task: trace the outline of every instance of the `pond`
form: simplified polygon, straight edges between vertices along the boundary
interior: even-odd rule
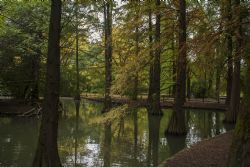
[[[224,116],[222,112],[199,110],[186,110],[186,116],[188,128],[188,134],[183,137],[167,137],[163,134],[168,124],[172,111],[171,109],[163,109],[164,117],[154,116],[149,116],[147,111],[144,107],[133,111],[124,118],[114,121],[111,126],[102,124],[93,124],[93,120],[100,116],[100,112],[102,108],[102,104],[94,103],[86,101],[81,101],[79,112],[76,112],[76,108],[74,100],[63,100],[64,110],[61,115],[59,123],[59,137],[58,142],[61,160],[64,166],[68,167],[83,166],[97,166],[114,167],[118,166],[127,167],[131,167],[156,166],[167,158],[173,155],[184,148],[189,147],[193,144],[203,139],[212,137],[232,129],[232,127],[226,126],[222,123]],[[0,167],[30,167],[35,152],[39,129],[40,118],[21,118],[15,117],[13,118],[0,118]]]

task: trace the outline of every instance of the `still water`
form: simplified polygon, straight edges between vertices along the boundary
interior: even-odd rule
[[[79,106],[79,112],[76,112],[76,106],[73,100],[63,100],[64,110],[61,115],[59,126],[59,137],[58,142],[61,160],[64,166],[69,167],[76,167],[84,166],[97,167],[101,166],[110,167],[133,167],[156,166],[167,158],[186,147],[190,147],[193,144],[203,139],[212,137],[219,134],[223,133],[232,128],[225,126],[222,122],[224,114],[220,112],[207,111],[203,110],[186,110],[186,116],[188,128],[188,134],[184,137],[165,137],[164,132],[170,119],[171,113],[171,109],[163,109],[164,117],[152,116],[148,116],[146,108],[143,108],[133,111],[124,118],[114,121],[111,126],[100,124],[93,124],[93,120],[100,116],[100,112],[102,108],[101,104],[82,101]],[[40,122],[38,118],[17,118],[0,118],[0,167],[30,167],[35,152]]]

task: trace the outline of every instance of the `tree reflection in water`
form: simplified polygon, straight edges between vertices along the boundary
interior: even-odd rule
[[[78,100],[73,101],[75,102],[76,113],[75,122],[75,131],[74,135],[75,139],[75,159],[74,161],[75,167],[77,166],[77,161],[78,157],[77,159],[78,155],[77,157],[78,153],[77,151],[78,143],[78,137],[79,121],[79,115],[80,101]]]
[[[158,157],[159,151],[158,153],[159,145],[159,139],[160,123],[162,116],[156,115],[151,115],[149,111],[148,114],[148,126],[149,132],[148,149],[147,166],[149,166],[153,165],[155,167],[158,165]]]
[[[104,165],[102,166],[106,167],[110,167],[111,165],[111,123],[106,123],[104,126],[104,135],[103,150],[103,155]]]

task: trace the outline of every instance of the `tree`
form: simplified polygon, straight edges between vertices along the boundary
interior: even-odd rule
[[[62,6],[61,0],[52,0],[51,5],[51,12],[49,30],[48,49],[47,66],[46,83],[46,87],[42,112],[42,119],[39,136],[37,149],[33,163],[33,167],[62,167],[58,153],[57,141],[59,112],[58,108],[59,104],[59,94],[60,72],[60,37],[61,23],[60,25],[61,17],[61,4]]]
[[[250,147],[250,138],[249,140],[250,132],[250,87],[246,86],[244,91],[244,95],[242,104],[241,109],[239,113],[235,129],[232,144],[230,150],[230,152],[228,162],[228,167],[246,167],[250,166],[250,151],[249,153]],[[245,81],[246,85],[248,85],[250,81],[250,59],[248,55],[246,62],[247,60],[247,68]]]
[[[223,5],[225,9],[226,25],[226,35],[225,33],[226,41],[226,47],[227,63],[227,85],[226,94],[227,92],[226,100],[226,104],[230,104],[232,88],[233,75],[233,69],[232,52],[233,47],[232,44],[232,26],[230,24],[232,20],[231,2],[231,0],[227,0],[226,2],[225,0]]]
[[[110,93],[112,78],[111,67],[112,69],[112,2],[108,1],[104,3],[104,24],[105,42],[105,93],[104,108],[103,112],[108,112],[111,107],[111,102],[112,104]]]
[[[231,93],[231,98],[229,108],[225,114],[225,121],[231,123],[235,123],[237,118],[238,113],[240,108],[240,78],[242,50],[242,29],[241,24],[242,18],[240,11],[240,1],[236,0],[234,0],[233,9],[233,17],[235,22],[233,28],[234,28],[235,46],[235,50],[233,60],[234,68],[233,73],[233,77]]]
[[[49,13],[48,2],[31,2],[17,1],[19,2],[11,3],[7,2],[6,7],[5,4],[1,12],[1,23],[0,40],[2,41],[0,44],[1,51],[0,56],[1,72],[0,77],[0,81],[4,83],[10,94],[16,98],[24,99],[32,103],[36,101],[41,93],[41,83],[39,83],[43,77],[41,74],[43,62],[41,61],[44,57],[44,52],[45,48],[48,23],[48,15]],[[20,61],[15,61],[15,59],[19,59]],[[27,17],[28,14],[31,17]],[[40,18],[39,20],[36,18]]]
[[[79,25],[78,18],[78,0],[76,0],[75,5],[75,10],[76,26],[75,36],[76,40],[76,93],[75,98],[76,100],[80,100],[80,96],[79,83],[79,57],[78,59],[79,55],[79,34],[78,25],[79,27],[78,23]]]
[[[243,97],[241,109],[238,116],[234,133],[232,144],[230,150],[230,152],[227,166],[232,167],[245,167],[250,166],[250,151],[249,153],[250,147],[250,138],[249,140],[250,132],[250,88],[248,84],[249,84],[250,80],[250,57],[248,56],[246,57],[247,69],[245,79],[246,86],[244,90],[244,97]]]
[[[177,135],[186,134],[185,115],[185,114],[183,110],[183,106],[185,101],[186,93],[186,66],[187,62],[186,47],[186,1],[184,0],[179,0],[179,45],[177,61],[177,67],[176,86],[175,97],[173,109],[173,113],[166,132],[170,134],[175,134]]]
[[[135,49],[136,51],[135,56],[138,58],[140,50],[139,45],[139,34],[140,36],[139,31],[139,14],[138,14],[140,9],[138,8],[140,5],[140,1],[137,0],[135,3],[136,12],[135,16],[136,14],[135,18],[136,22],[135,35],[136,49]],[[132,95],[132,100],[137,100],[138,90],[138,72],[136,71],[134,75],[135,75],[134,78],[133,90]]]
[[[150,72],[149,95],[148,99],[149,101],[150,111],[152,114],[161,115],[162,113],[160,109],[160,76],[161,68],[160,59],[161,53],[160,34],[160,27],[161,15],[160,10],[158,10],[160,6],[160,0],[156,0],[155,2],[157,10],[155,10],[156,12],[155,35],[155,42],[154,55],[151,63],[152,63],[150,70],[152,70]],[[149,20],[149,25],[150,23],[151,24],[151,20]],[[151,25],[149,27],[149,29],[151,29]],[[151,14],[148,16],[151,17]]]

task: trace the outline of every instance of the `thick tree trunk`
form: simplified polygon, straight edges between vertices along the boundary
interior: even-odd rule
[[[151,89],[151,96],[149,99],[150,110],[152,114],[158,115],[162,115],[162,113],[160,109],[160,74],[161,70],[160,61],[161,50],[160,41],[160,21],[161,17],[160,10],[157,10],[156,15],[155,34],[155,44],[154,55],[153,59],[152,72],[150,76],[151,78],[151,86],[149,86]],[[160,4],[160,0],[156,0],[155,2],[157,7],[159,8]]]
[[[61,167],[60,159],[58,153],[57,140],[58,128],[59,110],[58,112],[59,96],[60,70],[60,32],[61,10],[61,0],[52,0],[51,5],[51,11],[49,31],[48,50],[47,66],[46,83],[46,87],[43,107],[42,114],[42,119],[39,138],[37,150],[35,156],[33,163],[33,167]]]
[[[233,11],[234,16],[232,16],[236,19],[233,19],[237,21],[235,26],[236,26],[234,34],[235,36],[235,53],[233,58],[234,68],[233,77],[233,81],[231,93],[231,98],[229,108],[227,112],[225,114],[225,122],[231,123],[235,123],[237,118],[238,113],[240,108],[240,73],[241,69],[240,61],[241,63],[242,38],[241,18],[239,11],[240,10],[239,5],[240,7],[240,2],[239,0],[235,0],[234,2]]]
[[[149,18],[148,17],[149,21],[149,31],[148,29],[149,33],[149,54],[150,64],[149,79],[149,84],[148,97],[148,101],[150,102],[152,101],[153,85],[153,62],[152,64],[153,60],[153,54],[152,45],[153,41],[152,32],[152,12],[150,7],[148,16]]]
[[[232,28],[230,28],[232,19],[231,8],[231,0],[227,0],[226,2],[225,0],[225,14],[227,19],[226,24],[226,32],[225,36],[226,38],[226,48],[227,64],[227,88],[226,92],[227,94],[225,103],[228,105],[230,104],[232,88],[233,76],[233,69],[232,52],[233,48],[232,41]]]
[[[238,116],[236,126],[234,131],[234,135],[232,144],[230,149],[230,153],[228,161],[228,167],[249,167],[250,165],[250,85],[249,87],[250,79],[250,58],[248,54],[246,58],[247,65],[247,69],[245,79],[245,84],[244,95],[242,104],[241,109]]]
[[[177,60],[177,80],[176,85],[175,98],[173,110],[173,113],[166,132],[170,134],[181,135],[186,133],[185,113],[183,109],[184,101],[185,103],[186,87],[186,66],[187,62],[186,53],[186,1],[184,0],[179,0],[179,8],[180,6],[179,13],[179,54]]]
[[[110,110],[112,102],[111,103],[111,98],[110,94],[112,78],[112,74],[111,70],[112,66],[112,6],[109,1],[105,3],[104,8],[104,20],[105,26],[104,24],[105,38],[105,94],[104,107],[103,112],[106,112]]]
[[[78,18],[78,0],[76,0],[75,14],[76,22],[75,38],[76,40],[76,54],[75,52],[76,56],[76,91],[75,98],[76,100],[80,100],[80,96],[79,83],[79,57],[78,59],[79,53],[79,32],[78,25],[79,27],[78,23],[79,25]]]

